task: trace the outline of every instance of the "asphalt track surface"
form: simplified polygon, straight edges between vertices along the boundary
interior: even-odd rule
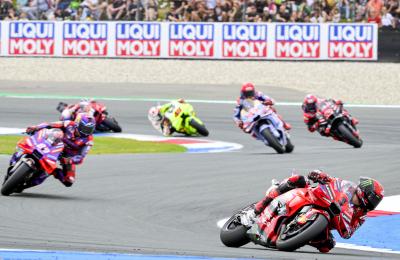
[[[0,198],[0,248],[17,248],[157,254],[190,255],[274,259],[332,259],[399,258],[395,255],[336,248],[324,256],[311,247],[305,247],[293,253],[280,252],[250,244],[238,249],[224,247],[219,240],[219,231],[215,222],[231,215],[233,211],[262,197],[272,178],[282,179],[288,176],[293,168],[301,172],[316,168],[321,168],[336,176],[356,181],[361,174],[382,180],[387,195],[397,195],[400,184],[399,171],[400,124],[397,109],[351,108],[352,114],[360,119],[360,129],[365,145],[360,149],[355,149],[345,144],[307,132],[303,124],[299,107],[287,106],[276,107],[286,120],[293,124],[292,139],[296,146],[293,154],[279,155],[236,128],[231,120],[233,105],[215,104],[194,104],[196,111],[211,132],[209,139],[237,142],[244,145],[243,150],[227,153],[205,154],[163,154],[96,156],[90,154],[84,164],[78,167],[77,182],[70,188],[65,188],[54,179],[49,179],[43,184],[18,195]],[[59,100],[0,98],[1,127],[21,127],[57,119],[56,106]],[[146,112],[153,102],[106,101],[111,114],[117,117],[125,132],[156,135],[146,118]],[[141,86],[153,95],[139,95],[137,90],[129,92],[128,86],[116,85],[113,89],[99,88],[95,95],[121,96],[126,95],[165,98],[173,97],[163,84]],[[71,94],[69,88],[62,86],[53,89],[38,84],[17,83],[10,91],[0,87],[2,92],[43,93]],[[177,95],[201,99],[206,99],[234,97],[238,86],[226,86],[219,89],[220,94],[213,95],[211,86],[203,86],[204,90],[197,94],[187,91]],[[305,94],[271,88],[272,95],[279,101],[297,101]],[[8,164],[9,156],[0,156],[1,179]],[[21,90],[21,85],[30,87]]]

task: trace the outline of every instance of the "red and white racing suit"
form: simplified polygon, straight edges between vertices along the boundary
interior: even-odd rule
[[[338,232],[340,236],[346,239],[350,238],[354,233],[365,221],[366,211],[365,211],[358,207],[353,206],[351,201],[356,189],[357,185],[352,182],[336,178],[331,177],[325,173],[319,172],[311,172],[309,178],[317,181],[321,181],[325,183],[334,182],[334,187],[340,194],[338,201],[341,206],[341,213],[335,217],[338,221],[339,225]],[[279,195],[296,188],[305,188],[309,185],[304,176],[300,175],[294,175],[284,180],[276,187],[270,189],[264,198],[255,205],[255,214],[257,215],[261,214],[271,201]],[[328,227],[324,232],[323,232],[314,240],[310,241],[309,245],[317,248],[321,252],[329,252],[335,245],[334,239]],[[311,173],[314,176],[310,177]]]

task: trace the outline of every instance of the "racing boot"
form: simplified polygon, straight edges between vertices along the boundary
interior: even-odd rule
[[[331,232],[327,229],[324,231],[314,239],[313,240],[309,242],[309,245],[316,248],[322,253],[328,253],[336,244],[336,243]]]
[[[279,188],[279,182],[275,179],[274,178],[271,182],[272,185],[271,186],[266,192],[266,194],[264,198],[255,204],[255,209],[254,211],[256,215],[258,215],[262,213],[267,206],[271,203],[273,199],[280,195]]]
[[[283,120],[282,116],[279,114],[277,114],[279,118],[282,122],[283,124],[283,128],[284,126],[285,130],[290,130],[292,128],[291,124],[290,124]]]

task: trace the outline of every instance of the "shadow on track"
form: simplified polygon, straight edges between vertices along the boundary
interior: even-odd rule
[[[40,199],[59,200],[91,200],[91,199],[73,196],[67,195],[46,194],[40,193],[29,193],[25,192],[23,193],[10,195],[9,198],[29,198]]]

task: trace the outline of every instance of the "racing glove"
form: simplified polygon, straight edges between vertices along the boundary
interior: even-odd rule
[[[328,174],[325,173],[320,170],[314,170],[308,173],[308,179],[321,184],[325,184],[329,182],[330,182],[330,178]]]
[[[262,103],[267,106],[272,106],[274,104],[273,100],[266,100]]]
[[[28,135],[33,135],[36,131],[40,130],[35,126],[31,126],[27,127],[25,131]]]
[[[243,121],[239,120],[236,122],[236,123],[239,128],[243,129]]]

